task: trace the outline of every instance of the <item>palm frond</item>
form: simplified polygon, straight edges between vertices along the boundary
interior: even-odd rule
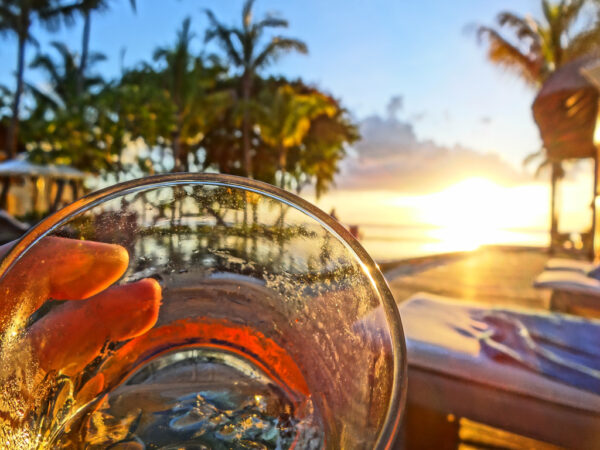
[[[92,76],[90,77],[86,77],[85,82],[85,87],[87,88],[91,88],[99,86],[103,86],[105,82],[103,78],[100,76]]]
[[[228,58],[237,66],[241,66],[243,63],[242,58],[236,49],[231,38],[232,32],[233,30],[225,26],[218,21],[213,12],[207,9],[205,11],[210,23],[210,27],[206,30],[205,37],[205,42],[209,42],[214,39],[216,39],[218,44],[225,52]]]
[[[65,64],[70,60],[74,60],[73,55],[65,43],[58,41],[53,41],[52,40],[51,45],[60,55],[62,59]]]
[[[195,36],[195,33],[191,32],[191,18],[192,17],[188,16],[183,19],[181,28],[178,32],[178,37],[179,35],[182,40],[189,40]]]
[[[242,13],[242,22],[245,28],[248,30],[252,21],[252,10],[254,2],[254,0],[246,0],[243,6]]]
[[[537,33],[531,20],[527,18],[518,16],[510,12],[502,12],[497,16],[497,21],[500,26],[507,26],[513,29],[517,38],[522,39],[528,38],[534,41],[539,40],[539,34]]]
[[[60,75],[54,62],[49,56],[44,54],[41,54],[36,56],[30,64],[29,67],[33,69],[40,69],[45,72],[53,83],[57,82],[60,78]]]
[[[64,106],[62,102],[53,95],[40,89],[39,87],[32,84],[26,81],[25,85],[26,89],[31,93],[36,100],[37,107],[42,107],[40,108],[49,107],[56,110]]]
[[[42,25],[51,32],[57,31],[61,23],[61,22],[68,26],[73,26],[80,11],[80,3],[67,4],[69,5],[60,4],[56,6],[53,4],[48,7],[40,9],[38,13],[38,17]]]
[[[20,27],[19,16],[15,12],[9,5],[5,5],[0,3],[0,35],[7,35],[11,33],[17,33]]]
[[[549,0],[542,0],[542,11],[545,19],[548,23],[552,23],[555,16],[555,12],[554,12],[556,8]]]
[[[586,0],[572,0],[562,3],[561,6],[560,17],[562,29],[565,31],[569,29],[577,20],[582,12],[584,8],[583,7],[590,1]]]
[[[27,38],[27,42],[34,46],[35,48],[39,50],[40,46],[40,44],[38,40],[30,33],[29,34]]]
[[[307,54],[308,50],[307,45],[303,42],[299,40],[290,38],[280,37],[273,37],[269,43],[259,54],[256,58],[253,64],[254,68],[259,68],[276,59],[283,53],[286,53],[292,51],[296,51],[303,54]]]
[[[551,165],[551,161],[548,159],[544,159],[538,166],[536,169],[534,176],[537,178],[541,175],[544,170]]]
[[[7,86],[0,84],[0,96],[4,96],[7,97],[12,95],[12,90],[7,87]]]
[[[568,62],[596,51],[600,50],[600,22],[598,22],[592,29],[580,32],[575,36],[572,39],[564,50],[564,61]]]
[[[524,158],[523,162],[523,166],[525,167],[529,165],[534,161],[544,156],[545,152],[543,148],[535,152],[529,154]]]
[[[255,27],[258,29],[262,29],[271,27],[272,28],[278,28],[276,27],[286,28],[289,26],[289,22],[285,19],[274,17],[267,17],[256,23]]]
[[[163,47],[159,47],[154,50],[153,55],[152,57],[154,61],[158,61],[162,59],[164,59],[169,55],[170,51],[169,49]]]
[[[88,65],[91,66],[99,62],[107,60],[107,56],[105,54],[98,52],[93,52],[88,55]]]
[[[480,26],[477,31],[478,38],[482,40],[487,37],[488,45],[488,56],[491,62],[516,74],[522,78],[526,83],[532,86],[537,86],[542,80],[542,68],[540,62],[531,59],[530,57],[508,41],[495,30],[489,27]]]
[[[101,12],[107,11],[109,8],[109,0],[81,0],[77,2],[78,6],[79,12],[84,15],[88,14],[92,11],[96,11]]]

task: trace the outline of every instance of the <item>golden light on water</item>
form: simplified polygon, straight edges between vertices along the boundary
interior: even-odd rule
[[[536,227],[539,215],[544,215],[546,209],[544,188],[538,185],[511,187],[504,187],[484,178],[469,178],[436,193],[419,196],[398,198],[398,205],[413,207],[420,222],[436,227],[429,231],[432,238],[446,243],[450,250],[472,250],[484,244],[504,243],[514,238],[514,233],[510,229]]]
[[[547,180],[548,174],[544,173],[537,179],[531,178],[511,185],[501,184],[482,176],[466,178],[443,189],[425,194],[417,194],[399,191],[351,190],[335,190],[325,195],[318,204],[325,211],[335,210],[342,223],[360,225],[363,246],[377,260],[386,260],[458,251],[468,251],[487,244],[548,246],[550,190]],[[577,176],[563,180],[559,187],[560,195],[564,200],[560,205],[561,215],[560,219],[561,231],[585,232],[589,227],[591,216],[591,193],[593,182],[591,166],[585,164],[579,164]]]

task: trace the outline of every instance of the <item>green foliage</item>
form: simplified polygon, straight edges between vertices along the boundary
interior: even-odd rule
[[[210,25],[205,34],[205,42],[216,40],[224,52],[229,62],[242,71],[237,85],[242,98],[240,103],[242,115],[242,138],[243,168],[245,175],[250,177],[254,176],[253,159],[251,152],[251,136],[252,130],[250,114],[251,101],[253,94],[253,85],[258,72],[273,62],[281,55],[294,51],[305,54],[308,52],[306,44],[299,40],[281,36],[272,36],[265,45],[265,32],[270,28],[287,28],[288,22],[283,19],[269,15],[258,21],[253,21],[252,12],[254,0],[246,0],[242,9],[241,26],[237,28],[229,27],[218,21],[216,17],[210,10],[206,10]]]
[[[17,41],[16,83],[12,98],[10,118],[10,122],[4,148],[10,156],[15,156],[19,140],[19,124],[25,67],[25,58],[27,43],[36,42],[31,32],[31,27],[35,20],[50,30],[55,31],[63,19],[68,24],[73,24],[73,17],[77,9],[76,5],[64,5],[58,0],[0,0],[0,35],[4,36],[13,35]]]
[[[600,18],[597,0],[561,0],[557,2],[541,0],[543,16],[541,20],[528,16],[523,17],[511,12],[501,12],[497,17],[498,28],[479,26],[477,32],[479,38],[488,42],[488,57],[491,62],[514,73],[531,86],[538,87],[557,69],[570,61],[594,51],[600,50]],[[587,7],[596,9],[596,16],[582,28],[577,26],[577,22]],[[509,35],[505,34],[502,30],[509,30]]]
[[[279,86],[267,86],[261,90],[252,108],[256,123],[260,130],[260,137],[264,144],[276,152],[277,168],[280,174],[279,187],[286,187],[287,157],[290,148],[300,146],[311,127],[312,120],[319,116],[334,116],[335,108],[323,94],[317,92],[303,93],[288,84],[283,84]]]
[[[237,28],[228,27],[217,20],[216,16],[209,10],[205,11],[211,25],[205,33],[205,42],[216,40],[223,50],[230,62],[252,76],[259,70],[267,66],[283,54],[294,51],[306,54],[308,50],[306,44],[299,40],[280,36],[272,36],[265,45],[259,48],[264,39],[264,34],[268,28],[288,28],[288,21],[271,15],[265,16],[261,21],[252,21],[252,8],[255,0],[246,0],[242,10],[241,27]]]
[[[36,86],[28,84],[28,88],[36,103],[28,120],[23,123],[23,133],[32,160],[41,163],[54,163],[67,164],[94,173],[99,173],[105,170],[113,170],[113,156],[122,142],[115,143],[115,139],[119,140],[115,130],[106,127],[106,116],[109,111],[99,106],[103,104],[102,91],[105,82],[100,76],[94,75],[84,77],[85,93],[79,94],[77,88],[79,73],[78,61],[63,43],[53,42],[52,46],[60,56],[58,60],[47,54],[38,55],[30,66],[45,73],[47,81],[47,88],[43,90]],[[98,54],[92,54],[89,61],[91,65],[103,60],[105,56]]]
[[[85,61],[60,42],[51,43],[52,53],[40,53],[31,64],[31,69],[43,74],[45,81],[41,86],[25,83],[32,107],[21,124],[30,159],[36,162],[68,164],[93,174],[131,177],[167,171],[200,170],[243,175],[247,174],[245,141],[249,147],[255,178],[298,191],[312,184],[319,196],[330,187],[348,145],[359,139],[358,131],[339,101],[299,81],[290,82],[286,79],[262,78],[255,72],[270,63],[281,53],[294,49],[304,52],[307,48],[300,41],[276,36],[262,43],[265,28],[288,26],[285,20],[268,16],[257,22],[251,20],[252,1],[247,1],[244,8],[242,25],[239,29],[222,27],[209,12],[212,22],[206,38],[220,38],[226,60],[242,69],[240,76],[231,76],[229,68],[218,56],[194,52],[193,47],[195,36],[190,18],[185,19],[172,45],[155,49],[151,60],[123,70],[118,78],[108,81],[94,73],[94,67],[105,56],[85,50]],[[107,1],[90,1],[81,3],[81,14],[89,20],[89,11],[105,9]],[[0,99],[8,102],[11,96],[1,95]]]

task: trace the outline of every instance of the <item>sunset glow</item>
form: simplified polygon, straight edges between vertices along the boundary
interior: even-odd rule
[[[417,212],[419,221],[437,228],[431,231],[431,235],[454,249],[471,250],[483,244],[504,243],[507,239],[507,230],[514,228],[532,228],[536,226],[540,216],[545,216],[546,204],[539,204],[544,197],[544,188],[540,186],[523,186],[512,188],[506,188],[484,178],[469,178],[434,194],[399,199],[400,204],[413,204]]]

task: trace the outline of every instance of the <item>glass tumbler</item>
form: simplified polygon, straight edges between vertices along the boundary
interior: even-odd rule
[[[42,221],[12,247],[0,266],[0,443],[12,448],[298,448],[386,448],[392,445],[401,418],[406,382],[405,346],[399,313],[381,272],[357,241],[337,221],[297,196],[267,184],[238,177],[212,174],[170,174],[130,181],[91,194]]]

